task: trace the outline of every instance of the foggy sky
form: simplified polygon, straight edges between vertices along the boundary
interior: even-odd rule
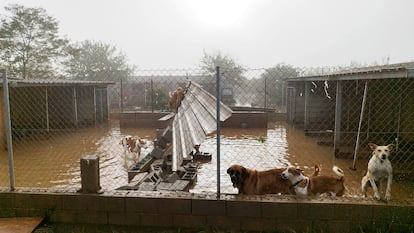
[[[390,57],[390,63],[412,61],[414,56],[414,1],[408,0],[339,0],[235,0],[223,1],[211,0],[206,2],[198,0],[153,0],[143,1],[77,0],[67,1],[45,0],[1,0],[0,13],[4,14],[4,7],[10,3],[18,3],[28,7],[42,7],[59,22],[60,34],[64,35],[72,41],[93,40],[111,44],[126,54],[129,63],[144,69],[166,69],[197,68],[204,50],[210,54],[218,51],[233,58],[239,64],[252,68],[265,68],[281,63],[302,67],[312,67],[349,65],[351,61],[369,64],[374,62],[383,63],[386,57]]]

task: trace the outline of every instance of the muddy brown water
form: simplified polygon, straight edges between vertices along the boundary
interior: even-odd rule
[[[100,182],[103,190],[113,190],[127,183],[127,170],[124,166],[124,158],[122,148],[119,143],[122,137],[126,135],[138,136],[151,142],[155,137],[155,129],[120,129],[119,123],[88,129],[83,129],[71,132],[56,132],[44,137],[36,136],[16,139],[13,146],[14,154],[15,187],[26,187],[59,188],[65,190],[74,190],[80,189],[80,158],[85,155],[95,154],[100,157]],[[276,124],[266,129],[229,129],[225,128],[221,130],[220,159],[220,192],[233,194],[237,193],[237,189],[233,188],[226,171],[231,164],[240,164],[249,168],[261,170],[275,167],[298,166],[302,167],[308,175],[313,172],[313,164],[319,164],[322,169],[321,174],[335,175],[331,172],[331,168],[335,163],[345,171],[345,183],[347,191],[345,197],[362,197],[360,190],[360,181],[365,171],[367,162],[364,158],[357,160],[357,171],[350,170],[353,161],[348,159],[337,159],[332,156],[332,147],[317,145],[317,139],[304,136],[303,131],[294,129],[283,124]],[[217,192],[217,154],[215,135],[210,135],[201,146],[201,151],[213,153],[212,160],[207,163],[200,163],[197,183],[190,193]],[[414,183],[409,181],[401,181],[395,180],[392,187],[392,197],[397,200],[414,199]],[[1,150],[0,155],[0,186],[10,187],[7,151]],[[151,143],[142,151],[143,155],[149,153],[153,148]]]

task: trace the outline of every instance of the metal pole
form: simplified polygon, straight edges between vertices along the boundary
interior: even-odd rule
[[[337,81],[336,85],[336,95],[335,114],[335,119],[334,138],[334,156],[338,146],[338,142],[340,141],[341,131],[341,123],[342,103],[342,83],[341,81]]]
[[[100,115],[101,120],[100,122],[101,124],[104,123],[104,101],[103,103],[104,99],[103,92],[104,91],[100,90],[100,102],[101,116]]]
[[[15,190],[14,166],[13,152],[12,139],[11,123],[10,110],[9,93],[7,75],[7,71],[5,70],[0,70],[0,75],[1,75],[3,79],[3,83],[4,105],[4,113],[5,117],[4,118],[5,122],[7,142],[8,152],[9,168],[10,186],[10,190],[13,191]]]
[[[124,106],[123,101],[123,77],[121,74],[120,79],[120,110],[122,114]]]
[[[107,86],[104,90],[104,93],[106,97],[106,118],[107,116],[106,120],[106,123],[110,123],[110,99],[108,93],[108,88]]]
[[[355,148],[354,154],[354,158],[353,165],[351,169],[356,170],[356,160],[359,147],[360,133],[362,125],[363,115],[365,107],[367,93],[368,85],[368,81],[366,81],[365,84],[363,99],[362,105],[361,107],[361,111],[360,115],[359,124],[357,136]]]
[[[265,75],[264,82],[264,109],[267,109],[267,78]]]
[[[45,106],[46,122],[46,129],[48,133],[50,130],[49,112],[49,109],[48,104],[49,106],[48,99],[48,89],[46,86],[45,91]]]
[[[395,149],[398,153],[399,147],[400,129],[401,125],[401,117],[402,99],[402,93],[403,93],[402,89],[403,85],[401,84],[398,86],[400,87],[399,96],[398,114],[397,125],[397,138],[396,136],[395,141],[396,147]]]
[[[305,91],[304,89],[305,94],[304,107],[304,127],[305,133],[308,129],[309,125],[309,91],[310,87],[309,82],[305,82]]]
[[[78,128],[79,127],[78,116],[77,98],[77,94],[76,87],[73,87],[73,102],[74,118],[74,124],[75,128]]]
[[[93,87],[93,97],[94,113],[94,126],[97,126],[97,99],[96,95],[97,91],[96,87]]]
[[[216,141],[217,147],[217,194],[217,198],[220,199],[220,103],[221,99],[220,80],[220,68],[218,65],[216,68],[216,94],[217,98],[216,103],[216,133],[217,143]]]
[[[151,79],[151,112],[154,113],[154,96],[153,83],[153,79]]]

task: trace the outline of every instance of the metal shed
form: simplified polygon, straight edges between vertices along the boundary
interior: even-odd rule
[[[322,146],[332,146],[335,157],[346,157],[353,158],[369,156],[367,142],[373,142],[379,145],[393,143],[397,146],[392,158],[396,171],[404,173],[413,173],[414,157],[414,117],[414,63],[400,63],[389,65],[359,68],[350,70],[319,75],[304,76],[288,79],[287,96],[287,120],[289,124],[297,128],[303,129],[306,135],[318,138],[318,144]]]
[[[10,117],[13,136],[18,138],[26,136],[30,134],[53,131],[66,130],[95,126],[104,123],[108,122],[108,99],[107,86],[115,83],[111,82],[89,81],[60,80],[17,80],[9,79]]]

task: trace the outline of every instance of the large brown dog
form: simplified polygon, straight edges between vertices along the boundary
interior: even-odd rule
[[[283,179],[281,178],[281,174],[285,168],[276,168],[268,170],[262,171],[255,170],[244,167],[240,165],[233,165],[228,168],[227,172],[230,177],[234,187],[238,188],[240,194],[251,194],[255,195],[272,194],[295,194],[293,189],[289,180]]]

